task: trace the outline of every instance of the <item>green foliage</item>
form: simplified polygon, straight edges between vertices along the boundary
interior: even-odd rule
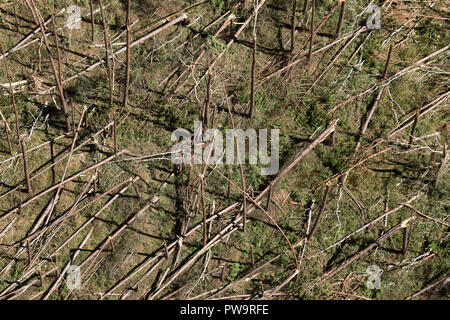
[[[241,264],[237,262],[236,262],[231,265],[230,277],[232,281],[235,281],[240,273],[241,271]]]

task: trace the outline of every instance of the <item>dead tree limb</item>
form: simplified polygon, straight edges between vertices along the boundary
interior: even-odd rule
[[[113,92],[114,88],[113,79],[113,72],[111,63],[110,58],[110,53],[111,49],[109,35],[109,30],[107,26],[106,19],[103,7],[103,3],[102,0],[99,0],[100,9],[102,20],[103,31],[104,37],[104,41],[106,56],[106,60],[105,58],[106,65],[109,81],[109,95],[110,107],[112,106],[113,102]],[[129,47],[127,44],[127,48]],[[128,20],[127,23],[128,25]]]
[[[336,53],[327,66],[316,79],[305,94],[306,95],[308,95],[314,87],[324,76],[331,68],[344,51],[359,35],[362,31],[362,29],[358,29],[353,35],[341,49]]]
[[[448,228],[450,228],[450,224],[447,223],[439,219],[434,218],[427,215],[418,210],[412,206],[408,204],[404,204],[404,206],[409,208],[413,211],[418,215],[424,218],[428,219],[444,226]]]
[[[58,72],[59,82],[62,83],[63,79],[63,71],[61,59],[61,54],[60,52],[58,34],[56,28],[54,13],[54,8],[55,4],[53,3],[52,13],[52,17],[53,31],[55,39],[55,43],[57,54]],[[72,116],[73,114],[73,109],[72,111]]]
[[[370,226],[374,224],[388,216],[396,212],[408,204],[414,201],[421,196],[418,194],[410,199],[405,203],[400,204],[400,205],[393,209],[383,214],[366,224],[354,231],[350,233],[338,241],[317,253],[307,258],[309,259],[314,258],[327,251],[339,245],[348,239],[362,231],[366,229]]]
[[[226,236],[227,233],[231,233],[238,229],[237,223],[241,220],[244,216],[238,215],[232,224],[228,225],[228,227],[224,227],[216,236],[211,239],[207,246],[198,251],[188,262],[181,267],[171,276],[167,282],[163,285],[155,292],[151,295],[149,295],[149,299],[153,299],[157,296],[171,283],[187,268],[191,265],[205,252],[212,246]],[[281,180],[289,170],[293,167],[308,153],[318,144],[324,140],[335,128],[337,121],[337,119],[308,147],[297,155],[293,162],[289,165],[276,177],[272,183],[275,184]],[[260,194],[256,199],[250,199],[261,211],[266,212],[259,204],[262,198],[269,190],[270,186],[267,186]],[[245,197],[245,189],[241,190],[243,191]],[[256,207],[252,207],[250,210],[254,209]],[[294,255],[295,259],[297,257]]]
[[[291,52],[294,52],[295,48],[295,40],[296,22],[296,14],[297,0],[292,0],[292,4],[291,23]]]
[[[111,122],[88,139],[81,143],[76,147],[74,148],[74,152],[80,149],[84,146],[91,142],[98,136],[107,129],[112,126],[112,122]],[[69,153],[67,153],[64,155],[56,161],[54,162],[49,166],[40,171],[36,174],[29,179],[33,180],[49,170],[53,168],[60,162],[69,156]],[[19,190],[21,182],[17,185],[17,186],[10,190],[0,195],[0,199],[15,191]],[[27,153],[33,150],[35,150],[41,147],[50,143],[52,142],[50,142],[46,142],[42,144],[29,150],[27,150]],[[59,139],[67,136],[68,135],[62,135],[50,141],[54,141],[53,142],[59,140]]]
[[[245,177],[244,175],[241,158],[239,147],[239,146],[237,148],[237,153],[238,161],[240,169],[242,187],[243,195],[243,228],[244,234],[246,231],[246,227],[247,205],[247,201],[245,193],[246,187]],[[229,116],[232,126],[233,130],[234,142],[237,146],[237,139],[235,126],[228,96],[228,95],[224,85],[223,87],[223,91],[224,91],[227,108]]]
[[[256,31],[253,35],[253,44],[252,57],[251,78],[251,91],[250,102],[250,106],[249,119],[253,119],[254,115],[255,105],[255,95],[256,87],[255,89],[256,82],[256,78],[255,80],[256,74],[256,63],[257,43],[257,38]]]
[[[202,114],[203,130],[207,129],[209,125],[209,118],[211,99],[211,95],[212,77],[213,73],[211,72],[208,78],[207,85],[206,96],[203,110]]]
[[[258,87],[270,79],[284,72],[293,67],[302,61],[306,56],[307,59],[308,55],[308,50],[303,50],[296,55],[296,59],[291,62],[287,65],[273,72],[259,80],[259,82],[257,86]],[[351,37],[354,33],[350,33],[314,51],[313,54],[317,54],[318,53],[326,50],[341,42],[346,40]],[[365,26],[360,28],[364,31],[368,29]],[[313,46],[316,48],[317,44]]]
[[[80,119],[77,127],[75,131],[74,136],[65,166],[61,179],[61,182],[64,181],[66,175],[71,161],[75,146],[81,126],[85,114],[87,109],[83,107],[83,111],[80,117]],[[60,187],[56,189],[54,200],[55,198],[55,200],[52,206],[47,215],[45,224],[47,224],[52,214],[52,212],[56,204],[56,198],[59,198],[60,190],[61,192],[62,184]]]
[[[379,102],[380,102],[384,91],[385,87],[384,85],[380,85],[378,94],[375,99],[366,117],[366,119],[364,123],[361,128],[357,142],[354,151],[353,155],[355,156],[359,150],[360,147],[364,136],[368,128],[371,119],[374,114]],[[391,58],[393,46],[392,42],[391,44],[383,73],[382,77],[382,81],[385,81],[389,66]],[[344,181],[346,180],[345,178]]]
[[[47,300],[53,292],[55,290],[58,288],[65,274],[66,274],[73,262],[76,258],[80,252],[80,251],[86,243],[90,237],[94,229],[93,227],[92,227],[82,241],[69,261],[64,268],[60,273],[59,277],[56,280],[51,286],[43,297],[42,300]]]
[[[410,296],[404,299],[406,300],[410,300],[417,297],[430,290],[440,285],[444,285],[450,282],[450,277],[448,273],[445,273],[443,277],[432,283],[426,286],[422,289]]]
[[[401,252],[404,258],[405,254],[406,255],[408,247],[408,226],[405,226],[403,230],[403,237],[402,248]]]
[[[95,23],[93,7],[94,7],[93,0],[89,0],[90,11],[91,19],[91,39],[92,43],[95,43]]]
[[[40,27],[43,38],[50,60],[53,72],[58,90],[64,113],[66,122],[67,131],[71,131],[71,127],[68,110],[66,103],[65,97],[64,96],[63,83],[59,81],[59,78],[54,59],[53,58],[49,43],[47,38],[44,26],[39,12],[33,0],[26,0],[28,6],[32,12],[33,17],[35,21]],[[31,1],[31,5],[30,2]]]
[[[25,176],[27,185],[27,191],[30,196],[31,196],[33,192],[32,190],[30,177],[29,170],[28,158],[27,154],[25,141],[24,141],[27,137],[27,135],[21,135],[20,138],[20,143],[23,157],[24,171]]]
[[[183,13],[183,15],[175,19],[165,23],[159,26],[143,36],[131,42],[130,47],[132,48],[137,45],[153,37],[159,33],[165,30],[169,27],[179,22],[187,19],[187,15]],[[63,85],[91,71],[99,66],[104,63],[105,63],[105,59],[100,59],[100,60],[81,71],[74,75],[64,80]],[[113,56],[118,55],[126,51],[127,47],[126,45],[115,51],[114,50]],[[41,92],[41,94],[47,94],[52,91],[57,87],[53,86]]]
[[[38,199],[42,196],[54,190],[67,183],[72,181],[81,175],[86,173],[99,167],[115,158],[123,153],[127,150],[122,150],[116,154],[118,155],[113,155],[91,166],[72,175],[63,181],[39,193],[22,203],[21,207],[24,207]],[[0,221],[6,219],[10,215],[19,211],[19,206],[8,211],[1,216],[0,217]]]
[[[215,38],[225,29],[227,25],[232,23],[232,22],[235,17],[231,12],[232,11],[227,11],[220,17],[216,19],[202,29],[203,32],[207,31],[211,27],[224,18],[228,15],[228,17],[215,33],[213,35]],[[191,67],[186,67],[175,80],[167,89],[169,92],[173,87],[177,85],[182,78],[190,69],[194,70],[195,67],[198,62],[206,53],[206,49],[201,51],[193,62]],[[156,91],[159,87],[163,84],[169,81],[174,74],[181,70],[181,66],[178,66],[171,71],[168,76],[161,81],[155,88]],[[193,36],[192,40],[200,36],[201,33],[198,33]],[[187,45],[188,41],[185,41],[181,46]],[[177,86],[177,88],[183,86],[185,82]],[[174,92],[178,91],[174,88]]]
[[[418,122],[420,114],[421,107],[418,107],[416,111],[413,124],[411,130],[410,134],[410,138],[409,143],[411,149],[414,139],[415,132]]]
[[[270,185],[274,186],[278,184],[295,165],[299,163],[303,158],[319,144],[325,140],[336,128],[337,123],[338,119],[330,124],[310,145],[301,151],[297,154],[292,162],[280,171]],[[263,198],[270,188],[269,184],[258,196],[255,200],[258,201]]]
[[[0,60],[7,57],[10,54],[24,47],[28,40],[41,31],[39,24],[35,29],[24,38],[17,43],[15,45],[5,52],[2,52],[2,55],[0,56]],[[50,18],[46,20],[43,24],[45,26],[51,22],[51,20],[55,17],[50,17]],[[61,10],[55,15],[58,16],[65,12],[65,8]],[[40,41],[36,39],[32,42]]]
[[[307,9],[309,2],[309,0],[304,0],[304,6],[302,11],[306,14]]]
[[[386,78],[388,71],[391,59],[393,48],[394,46],[392,41],[389,48],[389,49],[387,58],[384,70],[382,75],[382,79],[383,81],[387,79]]]
[[[114,154],[117,154],[118,147],[117,146],[117,127],[116,114],[114,110],[113,115],[113,141],[114,145],[113,150],[114,150]]]
[[[406,74],[415,70],[419,69],[422,64],[429,60],[446,51],[450,48],[450,44],[444,47],[423,58],[407,67],[404,68],[385,80],[383,82],[373,86],[365,91],[350,97],[338,104],[331,108],[327,113],[328,114],[347,104],[352,101],[373,91],[377,89],[377,87],[385,85],[394,79],[396,79]]]
[[[406,228],[408,224],[414,217],[411,217],[399,223],[393,227],[374,242],[369,245],[364,249],[356,253],[352,256],[344,261],[340,265],[324,274],[320,279],[323,280],[331,277],[342,270],[353,262],[361,257],[369,251],[374,248],[378,246],[385,240],[398,230],[402,228]]]
[[[345,14],[346,0],[341,0],[337,1],[340,2],[341,6],[341,7],[338,24],[336,32],[336,38],[339,38],[341,33],[344,19]]]
[[[306,236],[308,240],[312,238],[314,234],[317,229],[320,222],[321,217],[326,207],[326,204],[328,197],[330,189],[330,185],[328,184],[327,184],[320,209],[313,226],[311,229],[311,231]]]
[[[130,76],[131,54],[131,46],[130,48],[131,40],[131,20],[130,16],[131,14],[130,12],[131,4],[130,0],[128,0],[127,3],[126,27],[127,31],[127,35],[126,64],[126,76],[125,81],[124,96],[123,105],[125,109],[126,108],[128,103],[129,85],[130,81]]]
[[[308,65],[311,65],[312,61],[313,49],[313,45],[315,36],[314,29],[314,22],[315,12],[316,0],[312,0],[312,10],[311,21],[310,40],[309,50],[308,59]]]
[[[250,23],[257,11],[263,6],[266,1],[267,0],[259,0],[258,5],[254,7],[253,14],[243,22],[241,26],[236,32],[233,37],[227,44],[224,50],[221,51],[221,52],[214,60],[209,66],[207,70],[203,73],[201,77],[198,79],[197,84],[192,87],[187,94],[188,97],[196,89],[198,85],[208,74],[220,60],[226,52],[239,37],[240,35]]]
[[[208,237],[207,234],[207,215],[206,211],[205,194],[205,180],[203,174],[200,179],[201,179],[200,183],[201,187],[201,199],[202,203],[203,223],[203,246],[206,246]]]

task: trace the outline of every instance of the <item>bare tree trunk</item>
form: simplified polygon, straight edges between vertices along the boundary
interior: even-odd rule
[[[206,210],[205,195],[204,176],[201,176],[201,197],[202,203],[203,223],[203,246],[205,247],[207,244],[207,215]]]
[[[32,195],[32,190],[30,177],[29,173],[28,158],[26,149],[26,145],[24,141],[24,140],[26,137],[26,135],[23,135],[20,137],[21,151],[22,149],[24,168],[25,176],[26,178],[27,188],[29,195]]]
[[[387,75],[388,70],[391,58],[393,47],[393,42],[391,42],[390,47],[388,53],[387,61],[386,62],[384,72],[383,70],[382,80],[385,80]]]
[[[342,30],[343,20],[344,22],[345,11],[346,1],[344,0],[340,0],[341,2],[341,9],[338,24],[336,34],[336,38],[339,38]]]
[[[65,99],[64,94],[63,87],[63,83],[59,81],[59,78],[55,63],[52,54],[48,40],[46,34],[44,26],[40,17],[40,15],[33,0],[31,0],[31,4],[26,0],[26,2],[30,9],[36,23],[39,24],[44,42],[49,56],[52,68],[57,86],[65,116],[67,129],[69,132],[71,129],[68,110]]]
[[[406,300],[410,300],[418,296],[419,296],[427,291],[428,291],[442,284],[444,284],[444,285],[449,282],[450,278],[450,277],[447,272],[444,276],[431,284],[427,286],[410,296],[404,299]]]
[[[408,227],[406,226],[403,231],[403,239],[402,250],[401,252],[403,256],[405,256],[408,248]]]
[[[269,211],[270,209],[272,195],[273,191],[273,188],[272,183],[269,187],[269,189],[267,199],[266,210]]]
[[[237,155],[240,168],[241,179],[243,196],[243,228],[244,234],[246,231],[246,227],[247,207],[247,198],[245,193],[246,187],[245,178],[242,166],[241,157],[239,149],[239,147],[237,147]],[[225,98],[226,102],[229,116],[232,124],[234,135],[235,144],[237,145],[237,138],[235,132],[235,127],[233,117],[231,111],[230,103],[228,97],[226,93],[225,87],[224,86]]]
[[[256,75],[256,65],[257,39],[256,32],[253,36],[253,53],[252,58],[251,79],[251,89],[250,106],[249,119],[253,119],[254,115],[255,105],[255,95],[256,87],[255,89],[256,81],[255,77]]]
[[[116,114],[114,111],[113,116],[113,132],[114,150],[114,154],[117,155],[117,127]]]
[[[319,144],[322,142],[335,130],[338,120],[335,120],[307,147],[296,155],[293,161],[291,162],[285,167],[281,169],[273,180],[271,184],[264,189],[258,196],[254,201],[259,201],[269,190],[277,185],[296,164],[300,162],[303,158],[305,156]]]
[[[63,87],[62,82],[63,84],[63,69],[61,59],[61,55],[59,47],[59,41],[57,33],[56,25],[55,23],[54,6],[53,4],[52,13],[52,20],[54,35],[55,39],[55,43],[57,54],[58,72],[59,82],[61,87]],[[72,121],[73,119],[73,107],[72,109]]]
[[[91,39],[92,43],[95,43],[95,24],[93,8],[94,7],[93,2],[93,0],[90,0],[89,4],[90,8],[91,20]]]
[[[380,245],[380,243],[387,239],[394,233],[401,228],[405,228],[411,219],[411,218],[405,220],[393,227],[374,242],[369,245],[364,249],[354,254],[354,255],[347,259],[337,267],[331,270],[324,275],[323,279],[329,278],[333,276],[337,273],[341,271],[347,266],[351,264],[354,261],[361,257],[369,251],[374,248]]]
[[[32,257],[31,252],[30,243],[31,242],[27,241],[27,245],[28,259],[28,265],[31,266],[32,262]]]
[[[227,198],[230,198],[231,194],[231,188],[232,172],[233,172],[231,168],[229,168],[228,171],[228,183],[227,194]]]
[[[124,108],[126,108],[128,103],[129,85],[130,79],[130,75],[131,53],[131,45],[130,47],[131,39],[131,25],[130,10],[131,5],[130,0],[128,0],[127,3],[127,12],[126,21],[127,35],[126,66],[126,77],[125,81],[124,98],[123,104]]]
[[[157,34],[165,30],[169,27],[179,22],[187,19],[187,15],[183,13],[183,15],[179,17],[165,23],[154,29],[148,33],[137,39],[132,42],[129,46],[133,47],[153,37]],[[106,62],[106,58],[98,61],[91,65],[74,75],[65,79],[63,84],[67,83],[85,74]],[[126,46],[124,46],[114,52],[114,55],[118,55],[126,51]],[[46,94],[52,91],[55,87],[54,86],[42,91],[41,93]],[[111,59],[109,56],[107,60]]]
[[[414,141],[414,137],[415,131],[417,127],[418,121],[419,120],[421,107],[419,106],[416,111],[414,120],[411,131],[410,135],[409,146],[411,148]]]
[[[304,2],[303,13],[306,13],[309,1],[310,0],[305,0]]]
[[[132,181],[132,184],[135,191],[138,197],[138,198],[142,198],[141,194],[139,190],[138,186],[135,181]]]
[[[375,99],[373,104],[361,129],[360,133],[354,152],[354,156],[355,156],[361,145],[363,137],[364,136],[367,129],[370,121],[372,117],[375,112],[376,108],[382,97],[384,90],[385,87],[380,85],[379,91],[377,96]],[[382,78],[384,81],[386,78],[390,62],[393,46],[392,42],[391,45],[389,49],[388,55],[383,73]],[[345,182],[347,176],[347,174],[344,179]]]
[[[356,155],[359,150],[362,143],[363,138],[366,132],[371,119],[373,115],[374,114],[378,104],[382,97],[384,91],[384,87],[380,87],[377,95],[369,111],[365,121],[360,131],[360,132],[354,151],[353,156],[357,156]],[[344,182],[346,179],[347,175],[345,175]]]
[[[429,216],[420,211],[408,204],[404,204],[404,205],[412,210],[418,215],[426,219],[428,219],[444,226],[448,228],[450,228],[450,224],[447,223],[443,221]]]
[[[330,189],[330,185],[328,184],[327,184],[320,209],[314,224],[311,230],[307,235],[307,239],[311,239],[317,229],[320,222],[321,217],[325,209]]]
[[[112,106],[113,102],[113,81],[112,68],[110,58],[110,49],[109,34],[107,26],[106,21],[105,15],[103,7],[103,1],[99,0],[101,12],[104,35],[104,42],[106,54],[106,60],[105,58],[108,75],[109,81],[109,91],[110,107]]]
[[[296,22],[296,12],[297,0],[291,0],[293,1],[292,6],[291,26],[291,52],[294,52],[295,46],[295,40]]]
[[[311,23],[310,38],[310,42],[308,58],[308,65],[311,65],[312,59],[312,55],[315,31],[314,33],[314,22],[315,10],[315,6],[316,0],[312,0],[312,10]]]
[[[14,3],[13,5],[14,19],[15,17],[16,31],[19,32],[20,32],[20,24],[17,14],[17,3]],[[20,1],[18,3],[20,6]]]
[[[119,151],[117,155],[113,155],[93,165],[74,174],[69,177],[63,181],[41,192],[30,198],[23,203],[18,207],[16,207],[8,211],[0,217],[0,221],[4,220],[10,215],[17,212],[22,208],[38,199],[42,196],[50,192],[59,188],[69,182],[72,181],[81,175],[86,173],[99,167],[117,157],[125,152],[125,150]]]
[[[202,115],[203,129],[205,130],[207,127],[208,129],[209,121],[210,106],[211,100],[211,94],[212,76],[212,72],[210,72],[207,83],[207,89],[204,107],[203,110]]]

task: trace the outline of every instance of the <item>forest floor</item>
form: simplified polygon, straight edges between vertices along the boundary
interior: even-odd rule
[[[448,168],[450,40],[448,2],[444,1],[240,0],[186,1],[179,0],[97,1],[0,0],[0,289],[0,299],[446,299],[450,298],[449,172]],[[194,133],[194,121],[201,121],[204,129],[233,130],[270,131],[269,147],[275,145],[274,129],[279,129],[279,170],[273,175],[260,174],[266,163],[249,163],[249,155],[241,154],[244,164],[173,163],[173,131],[182,128]]]

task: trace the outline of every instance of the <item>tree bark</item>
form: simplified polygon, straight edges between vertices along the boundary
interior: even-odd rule
[[[292,0],[292,7],[291,26],[291,52],[294,52],[295,46],[295,40],[296,22],[296,12],[297,0]]]
[[[126,76],[125,80],[124,97],[123,104],[124,108],[126,108],[128,103],[129,85],[130,81],[130,76],[131,54],[131,45],[130,47],[131,41],[131,17],[130,19],[131,4],[130,0],[128,0],[127,3],[127,10],[126,21],[127,35],[126,64]]]
[[[31,194],[32,196],[32,190],[30,177],[29,172],[28,158],[27,154],[26,145],[24,140],[26,137],[26,135],[22,135],[20,138],[20,143],[23,156],[24,170],[25,176],[26,178],[27,190],[30,196]]]
[[[256,65],[257,39],[256,32],[253,36],[253,53],[252,58],[251,79],[251,89],[250,106],[249,119],[253,119],[254,115],[255,105],[255,95],[256,87],[255,89],[256,82],[256,78],[255,80],[256,74]]]
[[[345,15],[345,11],[346,1],[344,0],[340,0],[341,3],[341,7],[339,19],[336,34],[336,38],[339,38],[341,33],[344,19]]]
[[[311,65],[312,61],[313,48],[314,38],[315,33],[314,30],[314,24],[315,8],[316,0],[312,0],[312,10],[311,23],[310,38],[310,42],[308,58],[308,65]]]

